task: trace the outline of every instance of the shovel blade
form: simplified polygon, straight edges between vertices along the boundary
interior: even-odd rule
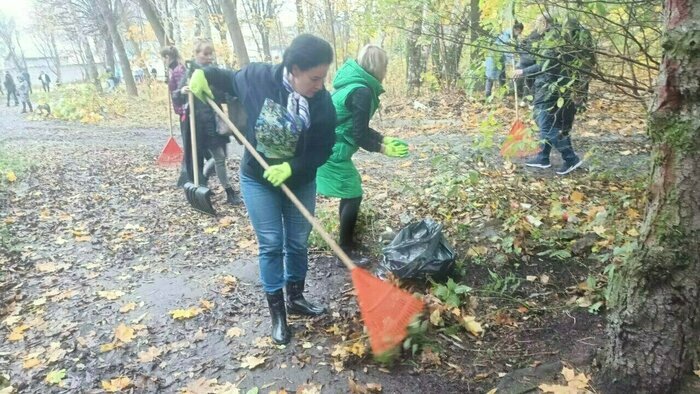
[[[183,187],[185,194],[187,200],[194,209],[211,216],[216,216],[216,212],[212,206],[211,199],[212,192],[208,187],[198,186],[188,181]]]

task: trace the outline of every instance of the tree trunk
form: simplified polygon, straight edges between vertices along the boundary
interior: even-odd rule
[[[272,59],[270,47],[269,37],[270,33],[268,27],[264,26],[259,29],[261,36],[261,43],[265,62],[270,62]]]
[[[232,41],[239,67],[245,67],[250,61],[238,18],[237,13],[237,0],[221,0],[222,7],[224,16]]]
[[[112,72],[115,72],[116,62],[114,52],[114,48],[112,39],[108,29],[105,23],[100,24],[100,30],[102,38],[104,43],[105,67]]]
[[[675,393],[698,360],[700,337],[700,200],[700,154],[700,88],[697,77],[700,73],[700,53],[693,45],[700,33],[700,0],[675,1],[665,0],[665,21],[664,52],[655,99],[651,108],[648,130],[654,145],[650,198],[637,249],[622,265],[611,284],[610,314],[608,320],[608,343],[601,382],[606,393]]]
[[[83,37],[81,41],[83,51],[87,65],[89,78],[95,86],[97,91],[102,94],[102,87],[99,78],[99,73],[97,69],[91,47],[90,46],[88,37]]]
[[[153,4],[150,0],[139,0],[139,4],[156,36],[157,39],[161,47],[165,47],[168,43],[166,36],[165,30],[157,11]]]
[[[137,96],[138,94],[128,57],[125,48],[124,43],[118,31],[116,20],[110,7],[107,0],[96,0],[101,13],[107,26],[119,59],[122,72],[122,76],[124,80],[127,92],[131,96]]]
[[[326,9],[328,22],[330,25],[331,41],[333,48],[334,53],[337,57],[338,55],[336,44],[335,20],[334,14],[332,6],[331,0],[326,0]],[[335,65],[335,70],[338,71],[338,63],[336,60]]]
[[[422,66],[421,62],[422,54],[421,46],[418,41],[421,35],[423,19],[421,15],[418,15],[414,21],[407,37],[407,79],[408,95],[415,95],[419,94],[421,83],[421,72]]]
[[[58,51],[55,38],[55,35],[52,30],[50,33],[50,43],[54,61],[56,80],[61,82],[62,77],[60,56]]]
[[[206,0],[200,0],[198,7],[199,22],[201,25],[201,33],[204,38],[212,42],[212,36],[210,20],[209,15],[209,11],[208,6]]]
[[[297,14],[296,16],[296,20],[297,34],[301,34],[305,32],[304,11],[302,0],[295,0],[296,10]]]

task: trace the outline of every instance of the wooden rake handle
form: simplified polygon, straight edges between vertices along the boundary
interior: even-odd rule
[[[340,259],[343,264],[350,270],[357,268],[357,266],[325,230],[323,227],[298,199],[290,189],[284,183],[280,187],[285,194],[295,206],[309,222],[312,226]],[[243,144],[248,151],[264,169],[268,169],[269,165],[264,159],[237,128],[224,112],[219,108],[213,100],[207,98],[207,101],[218,116],[224,121],[234,134]]]
[[[198,151],[197,145],[196,126],[194,106],[194,96],[191,90],[188,94],[189,117],[190,127],[190,135],[192,155],[192,162],[194,181],[195,186],[199,188],[199,174]]]

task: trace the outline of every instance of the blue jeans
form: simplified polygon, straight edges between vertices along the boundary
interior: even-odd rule
[[[258,240],[259,250],[260,278],[265,292],[274,292],[283,288],[286,282],[297,282],[305,280],[308,267],[307,245],[308,239],[312,226],[286,196],[279,187],[274,187],[267,181],[262,182],[252,177],[241,174],[240,179],[241,193]],[[314,181],[307,184],[294,187],[292,191],[307,209],[313,214],[315,210],[316,186]]]
[[[533,112],[534,119],[539,129],[541,142],[538,160],[549,161],[550,154],[552,147],[555,147],[561,154],[566,165],[572,165],[578,162],[579,158],[575,153],[572,147],[571,138],[569,133],[573,124],[573,120],[575,112],[575,106],[571,103],[551,111],[547,105],[536,105]],[[567,131],[562,135],[562,130]]]

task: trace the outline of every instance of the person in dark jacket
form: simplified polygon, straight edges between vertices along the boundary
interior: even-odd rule
[[[42,88],[44,92],[50,92],[50,88],[51,80],[48,74],[42,71],[40,74],[38,79],[39,79],[42,85]]]
[[[214,169],[221,184],[224,188],[227,196],[227,204],[236,205],[240,203],[240,199],[236,194],[228,178],[226,166],[226,147],[230,140],[230,136],[219,134],[217,126],[217,116],[209,104],[196,98],[195,103],[196,126],[197,132],[201,136],[198,140],[202,139],[202,145],[201,149],[208,151],[214,162]],[[212,65],[214,58],[214,50],[213,43],[208,40],[200,40],[195,45],[195,64],[196,68],[206,68]],[[224,96],[219,89],[213,89],[214,96],[217,103],[224,102]],[[189,91],[189,86],[184,86],[181,91],[185,96]],[[202,170],[205,175],[208,175],[204,168]]]
[[[6,71],[4,81],[4,85],[7,92],[7,106],[10,106],[11,97],[14,97],[15,106],[19,106],[19,101],[18,99],[16,85],[13,78],[9,72],[10,71]]]
[[[181,134],[183,149],[183,159],[180,176],[177,182],[177,186],[181,187],[187,182],[192,182],[194,178],[188,109],[188,98],[186,94],[183,94],[182,89],[186,86],[188,72],[177,49],[173,46],[168,46],[161,49],[161,55],[168,68],[168,89],[170,93],[173,110],[179,117]],[[203,152],[202,147],[201,134],[198,133],[197,140],[200,177],[202,184],[207,184],[207,179],[202,175],[203,165]]]
[[[317,168],[325,163],[333,150],[336,115],[330,95],[324,88],[324,82],[333,59],[333,52],[329,43],[311,34],[303,34],[296,37],[284,52],[282,64],[252,63],[238,71],[211,68],[195,71],[189,86],[198,97],[212,96],[209,84],[240,100],[247,115],[245,137],[271,166],[266,171],[247,150],[241,162],[240,184],[244,202],[256,233],[259,247],[260,276],[272,319],[272,339],[279,344],[289,343],[291,337],[286,318],[286,312],[314,316],[327,312],[325,307],[307,301],[303,295],[308,265],[307,246],[311,225],[278,187],[284,183],[311,213],[315,210]]]
[[[354,231],[358,216],[363,193],[360,174],[352,161],[352,156],[361,148],[370,152],[379,152],[391,157],[405,157],[408,153],[408,146],[404,141],[390,137],[386,137],[369,127],[369,122],[379,105],[379,97],[384,91],[381,83],[386,75],[388,60],[387,53],[378,46],[370,44],[362,48],[358,55],[357,61],[349,60],[337,71],[333,83],[334,91],[332,98],[338,118],[338,122],[335,132],[335,144],[330,159],[317,171],[318,194],[330,197],[340,198],[339,213],[339,246],[360,265],[367,264],[366,260],[355,254],[357,250],[354,240]]]
[[[543,32],[543,36],[540,45],[539,62],[524,69],[516,69],[513,77],[531,76],[535,77],[534,86],[535,91],[533,116],[540,131],[541,144],[539,153],[534,159],[527,162],[526,166],[538,168],[550,168],[550,154],[552,147],[556,148],[562,156],[564,163],[561,169],[555,172],[560,175],[566,175],[581,166],[582,161],[573,150],[569,131],[572,127],[576,108],[570,87],[575,82],[572,78],[572,73],[569,67],[575,60],[570,49],[563,40],[562,29],[551,17],[542,15],[538,20],[538,24]]]

